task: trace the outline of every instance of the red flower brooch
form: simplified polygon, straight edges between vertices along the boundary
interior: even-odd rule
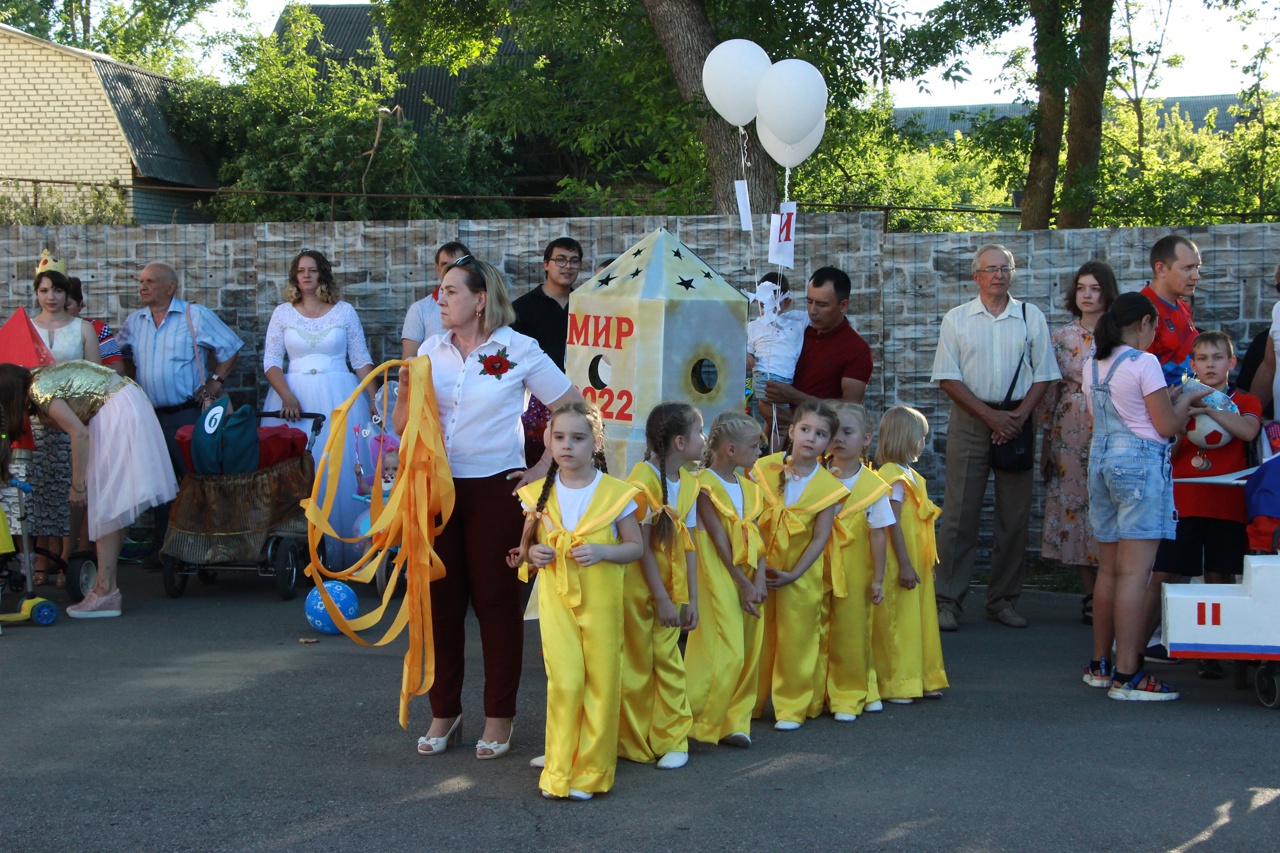
[[[507,350],[504,346],[495,354],[486,356],[478,353],[477,358],[482,364],[481,374],[500,378],[518,364],[509,359]]]

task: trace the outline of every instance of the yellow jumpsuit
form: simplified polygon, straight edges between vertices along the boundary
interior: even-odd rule
[[[772,697],[775,720],[801,722],[819,712],[813,709],[820,644],[819,622],[824,588],[824,559],[821,554],[799,579],[772,592],[765,612],[756,703],[753,716],[760,716],[768,699]],[[795,504],[785,505],[785,491],[780,481],[785,462],[781,452],[758,460],[751,476],[762,489],[766,505],[760,521],[760,530],[765,546],[767,567],[790,572],[810,543],[816,516],[824,509],[840,502],[849,494],[836,477],[819,466]]]
[[[607,474],[602,476],[582,517],[572,531],[564,530],[554,487],[537,522],[538,542],[556,550],[556,559],[543,569],[537,593],[544,662],[548,680],[545,741],[545,766],[539,780],[540,789],[558,797],[567,797],[571,788],[596,794],[612,789],[616,769],[621,677],[622,632],[622,595],[625,566],[605,561],[582,568],[568,554],[579,544],[619,544],[613,525],[638,492],[635,488]],[[544,483],[541,479],[522,488],[518,495],[527,506],[536,506]]]
[[[866,511],[890,490],[890,486],[864,465],[849,495],[835,519],[832,536],[825,553],[831,589],[827,600],[829,617],[828,624],[824,691],[828,707],[833,713],[862,714],[865,704],[880,699],[871,653],[873,608],[871,587],[874,579],[874,565],[870,547],[870,529]]]
[[[949,687],[944,668],[935,597],[934,566],[938,563],[934,524],[942,511],[929,499],[924,479],[912,469],[889,463],[878,470],[881,479],[892,486],[897,481],[903,482],[905,489],[900,522],[907,549],[921,582],[911,591],[897,584],[898,560],[892,546],[888,550],[883,603],[876,608],[873,619],[873,657],[880,694],[885,698],[916,698],[925,692]]]
[[[700,525],[694,536],[698,562],[698,591],[699,625],[687,638],[685,654],[689,702],[693,718],[692,738],[713,744],[736,732],[750,734],[750,719],[756,701],[762,620],[745,614],[741,607],[737,583],[722,562],[709,535]],[[764,507],[761,489],[743,474],[736,477],[742,491],[743,509],[741,517],[718,474],[705,468],[696,477],[703,493],[709,497],[732,549],[733,563],[753,581],[763,543],[755,523]]]
[[[624,582],[624,628],[621,713],[617,755],[632,761],[650,763],[670,752],[687,752],[692,720],[688,702],[684,661],[679,648],[680,627],[663,627],[639,562],[628,565]],[[677,507],[663,504],[663,492],[657,471],[645,461],[635,466],[626,482],[640,489],[638,518],[644,523],[653,523],[659,514],[666,513],[673,519],[675,531],[669,549],[656,548],[654,554],[664,586],[675,605],[687,604],[689,597],[685,554],[694,550],[686,522],[696,502],[698,487],[693,475],[681,468]]]

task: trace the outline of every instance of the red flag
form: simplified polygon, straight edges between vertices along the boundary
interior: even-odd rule
[[[0,363],[9,363],[16,364],[32,369],[41,366],[54,364],[55,361],[49,349],[40,337],[38,331],[23,308],[18,307],[0,329]]]

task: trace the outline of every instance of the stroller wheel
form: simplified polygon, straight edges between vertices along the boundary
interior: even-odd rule
[[[88,590],[92,589],[96,580],[97,570],[96,554],[90,552],[73,554],[65,570],[66,586],[66,591],[72,602],[77,603],[82,601]]]
[[[172,598],[180,598],[184,593],[189,579],[187,574],[183,573],[184,565],[174,558],[168,555],[161,555],[162,576],[164,588],[167,595]]]
[[[296,596],[298,576],[302,568],[302,550],[295,540],[281,540],[275,549],[274,562],[275,576],[277,591],[282,600],[291,600]]]
[[[1277,682],[1275,668],[1272,662],[1268,661],[1260,664],[1255,674],[1255,688],[1258,699],[1263,706],[1272,709],[1280,708],[1280,682]]]

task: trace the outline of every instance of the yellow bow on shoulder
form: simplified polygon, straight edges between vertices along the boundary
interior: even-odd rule
[[[660,505],[653,512],[650,520],[655,520],[658,515],[665,515],[673,521],[674,533],[671,540],[662,550],[667,560],[658,562],[664,584],[674,604],[687,604],[689,600],[688,582],[685,555],[696,549],[683,517],[673,508],[668,505]]]
[[[446,569],[432,546],[453,512],[455,493],[443,442],[429,359],[423,356],[409,361],[391,361],[369,373],[349,398],[332,413],[328,439],[310,499],[302,501],[308,521],[310,560],[305,573],[319,581],[324,577],[368,583],[385,560],[394,561],[380,605],[368,614],[347,621],[321,583],[316,584],[325,607],[339,630],[361,646],[380,646],[388,644],[409,626],[409,647],[404,660],[399,707],[399,723],[406,728],[410,698],[428,692],[434,680],[434,653],[429,583],[444,577]],[[324,534],[355,543],[359,539],[339,537],[329,519],[338,501],[351,501],[352,495],[337,495],[339,476],[325,476],[325,472],[342,470],[350,408],[363,401],[366,388],[378,377],[407,364],[409,370],[408,404],[409,418],[401,438],[399,471],[384,505],[381,489],[373,490],[370,513],[369,548],[356,564],[343,571],[329,571],[318,558],[318,548]],[[391,604],[401,574],[407,580],[407,592],[388,629],[378,641],[368,642],[356,633],[379,623]],[[374,483],[381,482],[381,465],[379,461]],[[384,406],[383,423],[390,422]]]

